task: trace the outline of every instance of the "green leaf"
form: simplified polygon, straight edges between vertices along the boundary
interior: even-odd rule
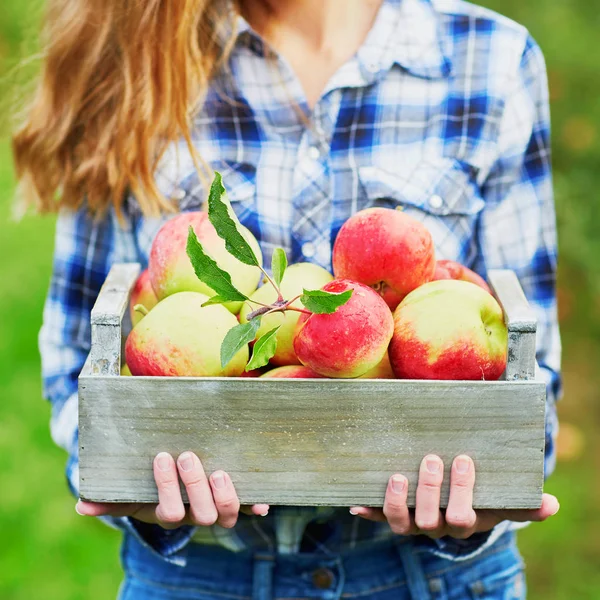
[[[303,290],[303,294],[300,298],[301,303],[310,311],[317,314],[329,314],[335,312],[338,308],[346,303],[351,297],[353,290],[348,290],[338,294],[328,292],[321,290]]]
[[[239,324],[228,331],[222,343],[220,354],[222,368],[224,368],[242,348],[254,339],[260,326],[261,317],[257,317],[245,324]]]
[[[276,334],[280,327],[278,326],[264,334],[255,342],[251,359],[246,367],[246,371],[254,370],[266,365],[276,352],[277,342]]]
[[[228,302],[231,301],[241,301],[248,300],[246,296],[236,289],[231,280],[230,274],[221,269],[213,259],[205,253],[192,227],[190,226],[187,240],[186,251],[190,259],[195,272],[198,278],[217,293],[220,301]]]
[[[230,215],[228,202],[223,202],[223,197],[226,197],[226,191],[222,183],[222,177],[220,173],[216,172],[209,192],[208,203],[208,216],[218,235],[225,241],[227,251],[236,258],[245,264],[260,267],[260,264],[252,248],[238,230],[235,220]]]
[[[273,278],[275,282],[278,286],[280,285],[287,267],[287,257],[284,250],[281,248],[276,248],[273,254],[272,261],[272,268]]]

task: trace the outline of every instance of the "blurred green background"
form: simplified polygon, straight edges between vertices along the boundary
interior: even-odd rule
[[[562,507],[559,516],[544,525],[533,525],[519,535],[526,562],[532,600],[600,600],[600,437],[596,434],[600,426],[600,233],[600,53],[596,45],[600,21],[600,0],[487,0],[482,3],[525,24],[543,48],[549,69],[552,101],[555,179],[560,247],[560,311],[564,349],[565,396],[560,406],[561,428],[558,468],[546,488],[559,497]],[[66,455],[51,442],[48,427],[50,408],[41,400],[37,336],[51,266],[53,218],[30,217],[17,224],[9,218],[14,184],[8,138],[8,101],[14,87],[27,77],[11,70],[19,59],[33,54],[41,0],[1,0],[0,7],[0,316],[0,449],[3,465],[0,471],[0,597],[4,600],[103,600],[114,598],[121,578],[118,556],[119,534],[94,520],[77,517],[62,474]]]

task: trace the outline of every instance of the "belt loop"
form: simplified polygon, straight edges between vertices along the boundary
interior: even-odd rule
[[[407,581],[407,585],[410,595],[413,600],[430,600],[430,595],[428,583],[419,557],[413,544],[409,541],[404,541],[396,544],[396,548],[400,557],[405,573]]]
[[[273,555],[258,553],[254,555],[253,574],[253,589],[252,600],[273,600],[273,574],[275,563]]]

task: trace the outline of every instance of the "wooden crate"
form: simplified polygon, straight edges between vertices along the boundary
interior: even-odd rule
[[[465,452],[474,459],[477,474],[474,498],[475,508],[539,508],[543,482],[545,384],[536,373],[535,350],[535,319],[513,271],[490,271],[490,283],[503,307],[509,332],[508,363],[503,381],[341,380],[300,380],[233,378],[120,377],[123,336],[128,331],[127,306],[131,288],[140,270],[137,264],[114,265],[92,311],[92,348],[79,380],[80,495],[85,500],[109,502],[157,502],[152,469],[153,456],[164,450],[175,456],[188,449],[197,453],[208,472],[223,468],[231,475],[242,504],[264,503],[284,505],[382,506],[388,477],[397,471],[406,475],[410,483],[409,503],[413,506],[419,465],[426,453],[437,453],[447,465],[441,505],[447,505],[449,469],[453,457]]]

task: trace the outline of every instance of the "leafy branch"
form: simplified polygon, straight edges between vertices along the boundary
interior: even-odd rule
[[[220,173],[216,172],[209,192],[208,203],[208,217],[219,237],[224,240],[227,251],[244,264],[258,268],[264,275],[268,284],[273,286],[277,294],[277,300],[269,305],[254,301],[238,290],[232,281],[230,274],[219,267],[215,261],[205,252],[192,227],[189,228],[186,250],[197,277],[216,293],[202,306],[244,301],[253,303],[260,307],[248,313],[248,323],[237,325],[227,333],[221,347],[221,362],[223,369],[244,346],[255,340],[252,357],[246,367],[247,371],[266,365],[276,351],[278,326],[256,339],[262,316],[279,312],[293,311],[309,314],[331,314],[348,301],[352,294],[352,289],[338,294],[319,290],[303,290],[303,294],[289,300],[284,299],[281,290],[281,283],[288,265],[285,251],[281,248],[276,248],[273,254],[271,266],[272,276],[263,268],[262,263],[238,228],[239,222],[232,214]],[[299,299],[305,309],[292,306]]]

